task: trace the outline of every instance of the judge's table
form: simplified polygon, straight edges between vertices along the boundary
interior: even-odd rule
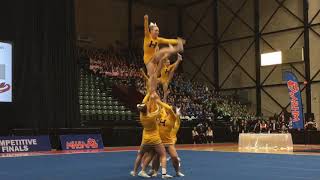
[[[284,134],[272,134],[262,133],[258,134],[250,133],[240,133],[239,136],[239,144],[238,142],[239,151],[250,152],[252,151],[257,152],[282,151],[288,151],[292,152],[293,150],[293,145],[292,138],[291,134],[288,133]]]

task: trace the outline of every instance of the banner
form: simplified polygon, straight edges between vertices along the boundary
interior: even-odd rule
[[[0,102],[12,102],[12,44],[3,42],[0,42]]]
[[[104,147],[101,135],[99,134],[84,134],[80,135],[60,135],[60,139],[62,150],[78,150],[97,149],[103,149]]]
[[[301,94],[297,77],[291,72],[287,71],[285,71],[284,74],[284,79],[287,83],[287,85],[289,92],[291,108],[291,112],[292,118],[293,129],[303,129],[304,127],[303,111]]]
[[[51,146],[49,138],[50,137],[46,135],[44,136],[6,136],[0,137],[0,153],[5,153],[24,152],[43,151],[51,151]]]

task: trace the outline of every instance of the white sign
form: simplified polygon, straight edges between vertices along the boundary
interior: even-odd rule
[[[268,53],[261,54],[261,66],[266,66],[273,65],[282,64],[282,52],[280,51],[276,52]]]
[[[3,42],[0,42],[0,102],[12,102],[12,44]]]

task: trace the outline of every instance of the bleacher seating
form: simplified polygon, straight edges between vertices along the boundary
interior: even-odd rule
[[[128,121],[135,120],[135,116],[133,112],[117,99],[112,96],[112,90],[110,85],[104,83],[103,79],[95,75],[84,69],[80,69],[80,75],[79,96],[79,100],[81,120],[82,124],[90,123],[90,121]]]

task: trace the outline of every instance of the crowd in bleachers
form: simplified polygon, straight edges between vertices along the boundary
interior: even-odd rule
[[[177,72],[174,77],[169,87],[170,93],[168,97],[168,103],[181,108],[182,120],[191,121],[195,120],[199,123],[206,123],[211,122],[215,119],[221,119],[227,121],[231,132],[284,132],[291,128],[288,120],[283,120],[278,116],[265,121],[261,118],[256,118],[253,113],[248,112],[248,108],[231,96],[226,96],[214,91],[214,89],[209,88],[200,82],[187,80],[181,73]],[[80,48],[80,55],[88,57],[90,62],[89,69],[97,75],[108,78],[113,78],[122,83],[134,85],[142,94],[146,94],[145,81],[140,70],[143,66],[142,61],[142,54],[133,52],[126,50],[127,54],[113,48],[106,49],[86,48]],[[158,87],[159,95],[163,94],[161,87]]]
[[[85,56],[89,58],[90,64],[89,69],[92,71],[97,75],[99,75],[103,77],[116,77],[121,78],[136,77],[140,77],[141,73],[139,72],[136,64],[130,63],[126,60],[127,58],[118,51],[115,51],[113,48],[105,49],[85,48],[81,48],[81,56]],[[133,58],[132,53],[129,53]]]
[[[181,108],[182,119],[186,120],[203,119],[209,120],[213,119],[214,114],[212,112],[212,108],[208,106],[202,102],[209,101],[210,95],[209,90],[195,83],[191,83],[189,80],[185,79],[182,75],[177,73],[174,77],[169,87],[170,91],[168,98],[168,103]],[[141,93],[145,93],[146,92],[144,80],[142,79],[137,81],[137,86]],[[159,94],[163,94],[161,87],[158,87]]]

